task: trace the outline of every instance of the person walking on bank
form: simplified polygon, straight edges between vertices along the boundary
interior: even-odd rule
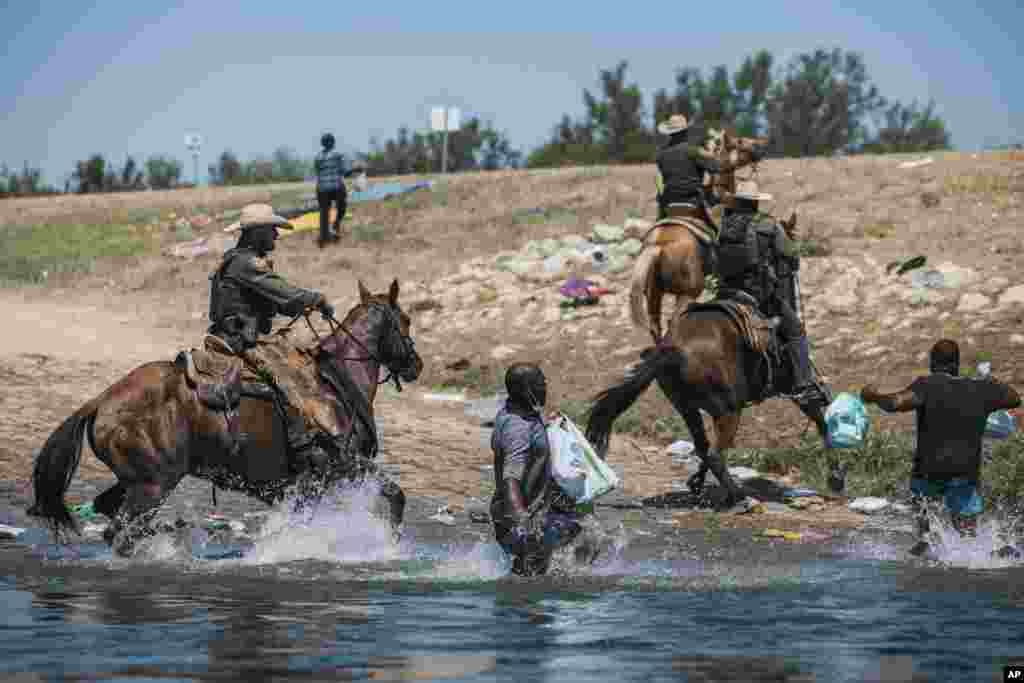
[[[330,133],[326,133],[321,138],[322,151],[315,157],[314,166],[317,176],[317,198],[320,214],[320,233],[317,245],[321,247],[330,242],[340,241],[340,226],[347,209],[347,190],[343,179],[354,172],[342,154],[335,149],[335,137]],[[336,209],[336,216],[333,226],[329,226],[330,209],[333,203]]]
[[[977,490],[982,462],[981,448],[988,415],[997,410],[1016,408],[1022,404],[1017,390],[992,378],[975,379],[959,376],[960,352],[956,342],[944,339],[935,343],[930,352],[930,374],[919,378],[902,391],[883,395],[872,385],[865,386],[860,394],[864,403],[874,403],[887,412],[917,412],[917,440],[910,485],[918,517],[919,542],[910,550],[911,554],[923,555],[930,549],[926,536],[930,530],[925,505],[929,501],[944,501],[956,528],[963,536],[976,533],[977,518],[983,510],[983,502]],[[999,555],[1014,555],[1014,549],[1004,546]]]

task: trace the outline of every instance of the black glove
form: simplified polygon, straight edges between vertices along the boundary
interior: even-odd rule
[[[333,306],[324,299],[318,304],[317,308],[320,312],[324,319],[334,319],[335,310]]]
[[[762,147],[755,147],[751,152],[751,160],[754,162],[758,162],[762,160],[766,157],[767,153],[766,149]]]

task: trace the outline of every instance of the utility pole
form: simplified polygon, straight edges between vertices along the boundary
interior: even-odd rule
[[[448,137],[449,130],[458,130],[460,112],[457,108],[439,107],[435,107],[431,113],[431,126],[434,131],[443,131],[441,170],[444,175],[447,171],[447,159]]]
[[[193,158],[194,174],[194,184],[197,188],[199,184],[198,177],[198,163],[202,142],[201,136],[197,134],[185,134],[185,146],[191,153]]]

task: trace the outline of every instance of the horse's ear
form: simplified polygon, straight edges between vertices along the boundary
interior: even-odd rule
[[[397,303],[400,290],[399,285],[397,278],[393,280],[390,286],[389,293],[389,301],[391,305],[395,305]]]
[[[371,293],[365,286],[361,279],[358,282],[358,287],[360,298],[362,303],[367,303],[372,297]]]

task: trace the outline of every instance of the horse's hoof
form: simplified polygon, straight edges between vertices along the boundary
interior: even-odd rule
[[[688,488],[694,495],[698,495],[702,492],[704,483],[704,478],[697,474],[695,474],[688,478],[686,483]]]
[[[910,548],[908,552],[912,555],[918,557],[923,557],[929,552],[930,548],[930,544],[926,541],[920,541]]]

